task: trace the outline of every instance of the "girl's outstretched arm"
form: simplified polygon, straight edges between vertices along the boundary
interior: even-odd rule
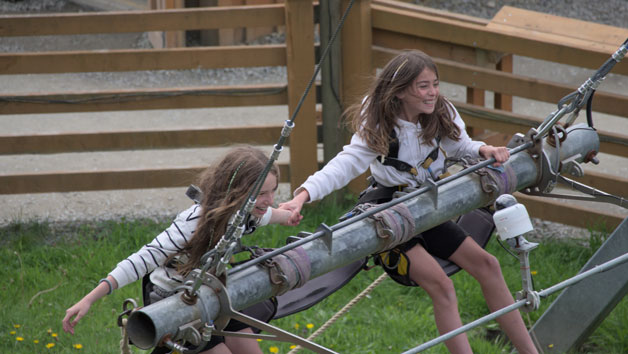
[[[62,321],[64,331],[74,334],[74,328],[79,321],[87,314],[93,303],[105,296],[118,287],[117,281],[111,276],[106,276],[111,285],[105,281],[100,282],[93,290],[86,295],[78,302],[66,310],[66,314]]]
[[[280,209],[272,208],[272,214],[270,219],[269,224],[279,224],[287,226],[297,226],[300,222],[303,217],[298,211],[289,210],[285,209]]]

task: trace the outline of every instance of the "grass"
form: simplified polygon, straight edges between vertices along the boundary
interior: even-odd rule
[[[124,287],[94,305],[86,317],[78,324],[75,335],[64,334],[60,324],[66,310],[85,294],[120,261],[149,241],[170,223],[145,220],[69,225],[61,228],[44,223],[15,223],[0,230],[0,258],[3,263],[0,273],[3,282],[0,286],[0,309],[2,316],[0,327],[0,353],[78,352],[97,353],[119,353],[120,331],[116,323],[123,301],[133,297],[139,304],[141,292],[139,282]],[[340,353],[397,353],[414,347],[437,336],[430,299],[420,288],[403,287],[387,279],[315,341]],[[536,289],[546,288],[575,274],[603,242],[604,233],[593,233],[590,242],[584,245],[569,241],[542,242],[539,248],[532,252],[531,261]],[[359,274],[346,286],[313,308],[271,323],[306,338],[382,273],[381,269],[375,268]],[[579,350],[584,353],[625,353],[628,347],[628,302],[624,298]],[[477,283],[463,271],[452,277],[456,286],[463,322],[467,323],[488,313],[486,306]],[[472,347],[477,353],[508,353],[512,350],[494,322],[468,332]],[[306,210],[304,222],[298,230],[313,230],[322,222],[332,225],[350,204],[345,201],[340,207],[329,204],[319,204]],[[286,237],[296,232],[294,228],[269,225],[244,239],[246,244],[273,247],[283,245]],[[493,238],[487,249],[499,258],[509,286],[513,292],[521,288],[518,260],[506,253]],[[291,344],[263,340],[261,345],[265,353],[287,353]],[[523,316],[533,324],[554,299],[556,295],[543,300],[539,310]],[[446,353],[445,346],[439,345],[426,352],[431,353]],[[146,352],[132,347],[134,353]]]

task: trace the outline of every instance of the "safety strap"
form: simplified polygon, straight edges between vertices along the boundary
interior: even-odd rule
[[[398,159],[399,148],[400,146],[398,137],[394,129],[390,132],[389,151],[386,156],[381,155],[377,157],[377,160],[385,166],[390,166],[398,170],[398,171],[411,173],[412,175],[417,176],[418,172],[416,168],[404,161]],[[440,149],[446,157],[445,151],[441,148],[440,143],[441,137],[436,136],[437,145],[430,153],[420,166],[427,170],[435,181],[436,180],[449,176],[451,174],[446,171],[441,175],[435,176],[430,168],[431,164],[438,158]]]

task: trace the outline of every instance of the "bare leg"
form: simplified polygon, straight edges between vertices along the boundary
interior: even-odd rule
[[[479,282],[488,306],[491,312],[493,312],[514,303],[514,300],[504,280],[498,260],[479,246],[472,238],[467,237],[456,251],[452,255],[449,259],[454,262],[474,277]],[[513,311],[498,318],[497,321],[500,325],[519,353],[538,353],[534,345],[519,311]]]
[[[410,278],[424,289],[432,299],[434,311],[435,320],[439,333],[443,334],[462,326],[458,310],[457,301],[453,282],[449,279],[435,259],[419,244],[411,249],[406,253],[410,261]],[[444,342],[451,353],[472,353],[466,334],[461,334]]]

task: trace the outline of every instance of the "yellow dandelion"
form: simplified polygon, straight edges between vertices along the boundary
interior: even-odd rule
[[[55,346],[55,343],[47,343],[46,346],[46,348],[50,349],[51,348]]]
[[[294,328],[298,330],[300,327],[301,326],[297,323],[295,323],[294,326]]]
[[[32,341],[34,342],[32,343],[38,344],[39,342],[40,341],[36,339]]]
[[[9,332],[11,335],[15,335],[16,333],[16,331],[11,331]]]
[[[549,348],[553,348],[555,346],[553,344],[549,344],[548,346]]]
[[[25,339],[22,337],[18,337],[20,336],[16,337],[16,340],[18,341],[22,341]]]
[[[275,346],[271,346],[269,349],[270,352],[273,353],[277,353],[279,352],[279,348]]]
[[[57,338],[58,336],[58,334],[56,333],[51,333],[51,335],[53,338]]]
[[[262,339],[258,338],[257,341],[258,342],[262,342]]]
[[[83,348],[82,344],[73,344],[73,347],[76,349],[81,349]]]
[[[530,272],[532,276],[533,275],[537,275],[538,273],[538,271],[534,270]]]
[[[21,327],[21,325],[19,324],[14,324],[13,327],[17,329]]]
[[[293,349],[297,347],[296,345],[292,345],[288,348],[291,349]]]
[[[310,329],[314,328],[314,324],[310,323],[309,323],[306,325],[307,329]]]

